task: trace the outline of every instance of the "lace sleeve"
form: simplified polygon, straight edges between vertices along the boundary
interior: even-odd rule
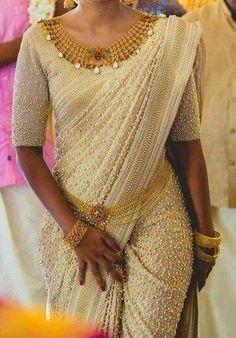
[[[16,146],[43,146],[45,142],[46,126],[47,126],[49,98],[47,79],[43,70],[36,47],[29,31],[27,31],[23,39],[20,51],[18,58],[14,88],[13,111],[13,144]]]

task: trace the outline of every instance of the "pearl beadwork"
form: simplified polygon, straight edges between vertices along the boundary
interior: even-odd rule
[[[94,74],[96,75],[100,74],[100,68],[99,67],[95,67],[93,71]]]
[[[77,69],[80,69],[81,68],[81,64],[80,63],[76,63],[75,65],[74,63],[74,67]]]
[[[51,41],[51,36],[49,35],[47,35],[45,39],[48,41]]]
[[[59,58],[63,58],[64,57],[63,53],[59,52],[58,55]]]
[[[119,67],[119,63],[117,62],[116,61],[113,65],[114,70],[115,69],[118,69]]]

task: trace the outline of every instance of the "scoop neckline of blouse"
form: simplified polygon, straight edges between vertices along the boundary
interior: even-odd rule
[[[127,31],[122,34],[121,35],[118,39],[108,46],[104,47],[102,47],[100,48],[106,49],[110,49],[114,46],[120,43],[125,37],[130,35],[132,32],[145,18],[153,16],[149,14],[141,11],[139,12],[141,13],[139,18]],[[66,29],[63,21],[61,17],[57,17],[53,19],[53,20],[57,21],[60,25],[63,32],[69,39],[78,45],[84,48],[89,49],[94,49],[97,47],[92,47],[84,44],[82,43],[77,39],[72,36]]]

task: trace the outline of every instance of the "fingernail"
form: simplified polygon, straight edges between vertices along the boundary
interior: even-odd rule
[[[101,289],[103,292],[106,291],[106,286],[103,285],[102,284]]]

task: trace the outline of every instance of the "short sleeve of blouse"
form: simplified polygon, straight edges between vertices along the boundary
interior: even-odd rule
[[[174,122],[169,136],[170,140],[175,142],[184,141],[188,141],[200,139],[200,122],[202,113],[203,103],[203,93],[205,74],[205,54],[206,56],[204,40],[201,38],[197,48],[196,53],[195,61],[193,67],[192,72],[189,78],[183,94],[179,108]]]
[[[192,73],[189,79],[184,92],[179,108],[178,112],[171,130],[170,135],[170,140],[175,142],[182,141],[188,141],[195,140],[200,138],[200,109],[197,91],[194,74]]]
[[[48,115],[49,93],[47,79],[45,75],[33,37],[34,32],[33,30],[38,28],[31,27],[25,34],[22,41],[17,63],[14,87],[13,110],[13,133],[12,137],[14,146],[43,146],[45,142],[45,138]]]

